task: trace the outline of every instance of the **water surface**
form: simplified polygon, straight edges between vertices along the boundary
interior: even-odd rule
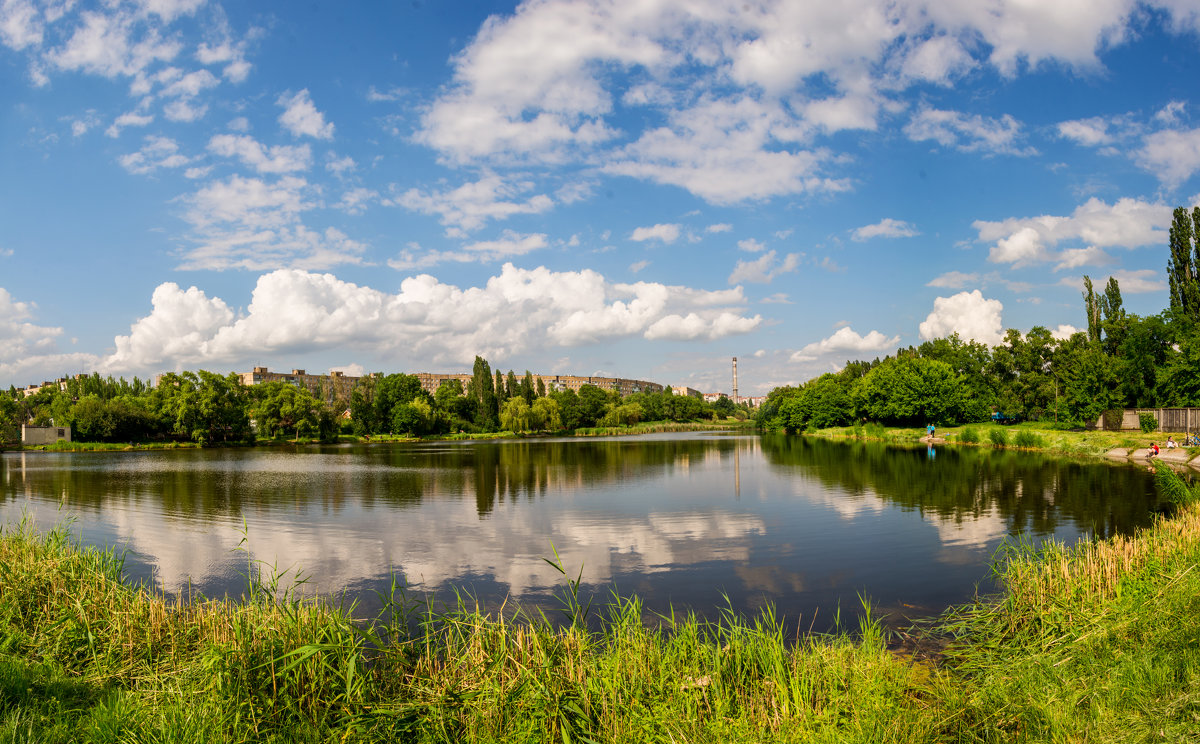
[[[1129,532],[1150,522],[1155,503],[1151,475],[1136,467],[984,449],[909,449],[799,437],[691,433],[611,438],[99,453],[10,453],[0,456],[0,519],[11,522],[29,513],[43,528],[69,517],[85,542],[123,546],[129,573],[170,593],[239,594],[251,560],[309,580],[300,591],[346,595],[370,613],[395,572],[415,595],[451,600],[455,591],[470,593],[488,609],[514,605],[552,607],[564,580],[544,561],[556,552],[573,576],[581,569],[585,588],[605,600],[613,590],[642,597],[649,613],[687,608],[713,618],[724,606],[749,615],[770,602],[797,627],[827,630],[839,608],[856,617],[861,596],[894,618],[924,616],[993,589],[988,561],[1007,538],[1074,540]]]

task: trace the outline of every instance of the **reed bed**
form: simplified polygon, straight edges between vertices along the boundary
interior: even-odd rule
[[[599,609],[581,603],[579,579],[565,575],[558,623],[542,615],[488,616],[464,597],[441,613],[407,600],[402,587],[394,586],[378,619],[354,620],[352,609],[327,601],[297,599],[269,575],[253,580],[244,599],[174,601],[122,582],[119,553],[77,547],[64,527],[40,534],[24,523],[0,533],[0,741],[7,742],[460,742],[859,742],[1194,741],[1200,720],[1200,515],[1189,484],[1178,482],[1179,513],[1134,537],[1041,547],[1014,545],[995,563],[1006,592],[959,608],[910,632],[938,653],[906,653],[890,647],[888,635],[869,615],[855,635],[785,636],[784,623],[769,610],[749,619],[727,610],[717,622],[669,615],[650,625],[639,599],[616,597]]]

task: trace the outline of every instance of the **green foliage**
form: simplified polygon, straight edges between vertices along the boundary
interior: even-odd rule
[[[988,437],[991,444],[996,447],[1004,447],[1008,446],[1008,435],[1006,430],[1002,428],[997,427],[989,430]]]
[[[1103,428],[1107,431],[1120,431],[1123,423],[1124,411],[1121,409],[1108,409],[1103,412]]]
[[[1013,445],[1019,448],[1032,449],[1039,449],[1045,446],[1045,442],[1041,436],[1033,432],[1026,430],[1018,430],[1013,439]]]
[[[1143,433],[1149,433],[1157,430],[1159,425],[1157,417],[1154,414],[1145,412],[1140,412],[1138,415],[1140,428]]]
[[[1161,459],[1157,459],[1152,462],[1155,469],[1155,482],[1160,498],[1167,502],[1182,506],[1200,501],[1200,481],[1195,481],[1190,484],[1177,472]]]
[[[979,433],[974,427],[965,427],[959,432],[958,441],[962,443],[974,444],[979,442]]]
[[[905,355],[901,358],[889,360],[875,367],[854,385],[853,394],[855,408],[859,414],[873,420],[894,425],[913,426],[932,421],[950,423],[960,420],[964,414],[964,387],[951,367],[944,362]]]

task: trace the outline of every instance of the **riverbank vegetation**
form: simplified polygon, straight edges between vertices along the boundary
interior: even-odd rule
[[[1169,307],[1157,315],[1140,317],[1125,310],[1118,279],[1113,278],[1100,290],[1085,276],[1082,307],[1087,329],[1067,335],[1038,326],[1023,334],[1012,328],[996,346],[961,339],[957,334],[897,350],[896,354],[871,361],[848,361],[839,372],[822,375],[801,385],[774,389],[756,416],[761,427],[792,432],[848,426],[868,420],[891,426],[948,425],[988,421],[995,412],[1004,421],[1024,420],[1077,428],[1096,426],[1104,413],[1115,409],[1200,406],[1200,277],[1200,207],[1190,210],[1176,209],[1170,233],[1166,280],[1170,288]]]
[[[94,375],[67,378],[62,386],[47,385],[30,397],[15,389],[0,394],[0,443],[18,440],[20,424],[71,426],[74,441],[104,443],[120,448],[176,442],[223,445],[278,441],[334,441],[345,435],[376,441],[540,433],[572,434],[598,430],[625,434],[651,425],[653,431],[674,431],[679,424],[749,419],[749,410],[723,396],[712,404],[691,396],[641,392],[626,396],[587,383],[579,388],[549,391],[527,371],[519,380],[513,372],[492,375],[488,361],[476,357],[474,377],[466,388],[457,380],[444,381],[432,394],[422,388],[418,377],[406,374],[368,375],[359,380],[347,399],[282,382],[243,386],[237,374],[220,375],[206,371],[162,375],[157,386]]]
[[[726,612],[717,622],[672,616],[649,623],[637,598],[613,598],[603,607],[589,606],[575,581],[565,578],[559,615],[485,616],[464,599],[444,612],[404,603],[401,590],[376,622],[359,622],[335,602],[297,599],[268,577],[257,579],[246,598],[176,602],[122,582],[119,554],[75,546],[65,528],[40,534],[24,523],[0,533],[0,729],[6,742],[452,741],[559,742],[743,741],[948,742],[1188,740],[1200,714],[1200,572],[1200,514],[1193,489],[1165,467],[1158,475],[1164,499],[1179,504],[1176,515],[1135,536],[1063,546],[1011,547],[995,565],[1004,590],[895,636],[868,618],[854,634],[790,636],[771,612],[748,618]]]

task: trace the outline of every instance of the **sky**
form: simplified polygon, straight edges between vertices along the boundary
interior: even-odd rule
[[[478,354],[497,369],[632,378],[730,393],[730,357],[738,356],[739,394],[754,395],[951,333],[994,345],[1009,330],[1044,326],[1060,336],[1084,326],[1081,281],[1118,278],[1128,311],[1147,316],[1166,307],[1167,232],[1174,207],[1200,204],[1200,0],[978,0],[871,0],[758,2],[709,0],[541,0],[532,2],[220,3],[202,0],[0,0],[0,385],[20,387],[79,372],[142,378],[177,370],[247,371],[253,366],[325,372],[467,372]]]

